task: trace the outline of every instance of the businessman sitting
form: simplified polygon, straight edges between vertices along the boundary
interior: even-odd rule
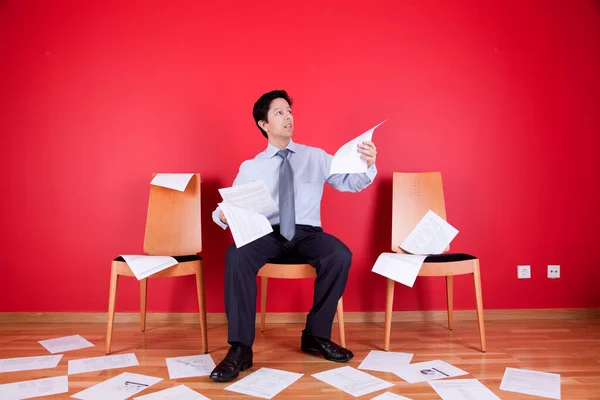
[[[371,184],[377,173],[375,165],[376,153],[375,145],[370,140],[360,144],[358,150],[368,166],[366,173],[328,175],[333,157],[321,149],[292,142],[294,120],[292,113],[292,100],[284,90],[275,90],[262,95],[254,105],[253,114],[256,124],[268,142],[266,149],[253,158],[242,163],[233,186],[263,179],[270,194],[279,206],[279,212],[268,216],[273,232],[239,248],[233,243],[226,252],[225,284],[225,306],[228,323],[228,341],[231,346],[226,356],[211,373],[210,378],[216,381],[230,381],[236,378],[240,371],[252,367],[252,347],[255,337],[256,297],[257,292],[256,277],[258,272],[267,262],[291,255],[302,258],[316,269],[313,306],[308,315],[301,339],[301,350],[311,354],[319,354],[329,361],[346,362],[353,358],[353,353],[330,340],[332,325],[338,301],[344,292],[352,259],[352,252],[337,238],[324,232],[321,227],[320,208],[324,184],[328,184],[342,192],[359,192]],[[227,228],[227,219],[218,207],[213,213],[213,220],[223,228]]]

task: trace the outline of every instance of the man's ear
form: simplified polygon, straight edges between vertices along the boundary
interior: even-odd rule
[[[261,128],[266,132],[268,132],[267,128],[268,122],[263,120],[259,120],[258,123]]]

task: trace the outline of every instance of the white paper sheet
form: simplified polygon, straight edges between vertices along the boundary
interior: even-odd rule
[[[373,398],[372,400],[411,400],[411,399],[406,397],[389,392],[386,392],[382,394]]]
[[[367,162],[361,159],[362,154],[358,152],[358,145],[365,141],[372,141],[372,138],[374,130],[386,121],[384,121],[345,144],[337,150],[332,160],[329,173],[330,175],[334,174],[363,173],[367,171]]]
[[[39,341],[39,343],[51,353],[55,354],[85,348],[92,347],[95,345],[90,342],[84,338],[79,335],[73,335],[71,336],[61,337],[47,340]]]
[[[210,354],[205,354],[203,355],[185,356],[183,357],[167,358],[166,361],[170,379],[175,379],[191,377],[208,376],[216,366]]]
[[[151,184],[157,186],[165,187],[179,191],[184,192],[189,182],[194,174],[192,173],[159,173],[152,179]]]
[[[314,377],[351,395],[357,397],[394,386],[394,384],[348,366],[338,368],[311,375]]]
[[[230,227],[237,249],[255,240],[268,234],[273,231],[272,227],[267,218],[263,215],[256,212],[247,210],[227,203],[219,203],[219,207],[223,212]]]
[[[166,269],[178,263],[175,258],[168,256],[131,255],[121,255],[132,271],[138,280],[144,279],[151,275]]]
[[[372,269],[373,272],[403,284],[412,288],[424,261],[427,256],[396,253],[381,253]]]
[[[164,379],[155,377],[126,372],[88,388],[71,396],[73,398],[84,400],[124,400],[135,395],[153,385]]]
[[[507,367],[500,385],[500,390],[526,394],[554,399],[561,399],[560,374],[535,371],[523,369],[518,369]]]
[[[231,187],[218,189],[224,203],[232,205],[267,216],[278,211],[278,207],[268,191],[267,187],[263,180],[260,180],[241,185],[236,185]]]
[[[134,398],[134,400],[201,400],[211,400],[184,385],[180,385],[173,387],[167,389],[150,394]]]
[[[46,378],[5,384],[0,384],[0,399],[7,400],[27,399],[69,392],[68,391],[68,376],[59,376],[57,377]]]
[[[469,373],[440,360],[434,360],[425,362],[410,364],[407,366],[401,367],[393,371],[393,373],[410,383],[415,383],[464,375]]]
[[[36,370],[55,368],[58,364],[63,356],[62,354],[60,355],[43,356],[25,357],[4,359],[0,359],[0,373]]]
[[[68,374],[70,375],[74,374],[98,371],[117,368],[121,368],[135,366],[139,365],[138,361],[134,353],[129,353],[127,354],[106,356],[91,358],[71,360],[68,361]]]
[[[429,210],[416,226],[400,245],[402,249],[412,254],[422,255],[441,254],[446,248],[458,233],[458,230],[445,221],[442,217]]]
[[[385,351],[371,350],[369,354],[365,358],[358,367],[358,369],[386,372],[391,372],[400,366],[408,365],[412,359],[413,354],[397,352],[389,352]]]
[[[253,373],[225,388],[226,390],[249,395],[266,399],[270,399],[301,378],[303,374],[267,368],[261,368]]]
[[[428,382],[437,393],[443,400],[501,400],[493,392],[476,379],[458,379],[454,380],[432,381]]]

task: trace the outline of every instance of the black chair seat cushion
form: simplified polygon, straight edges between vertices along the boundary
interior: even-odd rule
[[[439,263],[456,262],[475,259],[478,258],[472,255],[464,253],[442,253],[444,254],[432,255],[428,256],[424,261],[426,263]]]
[[[178,263],[182,263],[194,261],[202,260],[202,257],[198,255],[185,255],[181,256],[172,256]],[[116,258],[115,257],[114,261],[125,262],[125,260],[120,256]]]

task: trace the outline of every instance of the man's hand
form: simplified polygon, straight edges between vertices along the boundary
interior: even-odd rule
[[[358,145],[358,152],[361,153],[361,158],[367,162],[368,168],[375,164],[377,152],[374,143],[370,141],[365,141]]]
[[[219,219],[225,224],[227,224],[227,220],[223,212],[223,211],[220,210],[219,215]]]

